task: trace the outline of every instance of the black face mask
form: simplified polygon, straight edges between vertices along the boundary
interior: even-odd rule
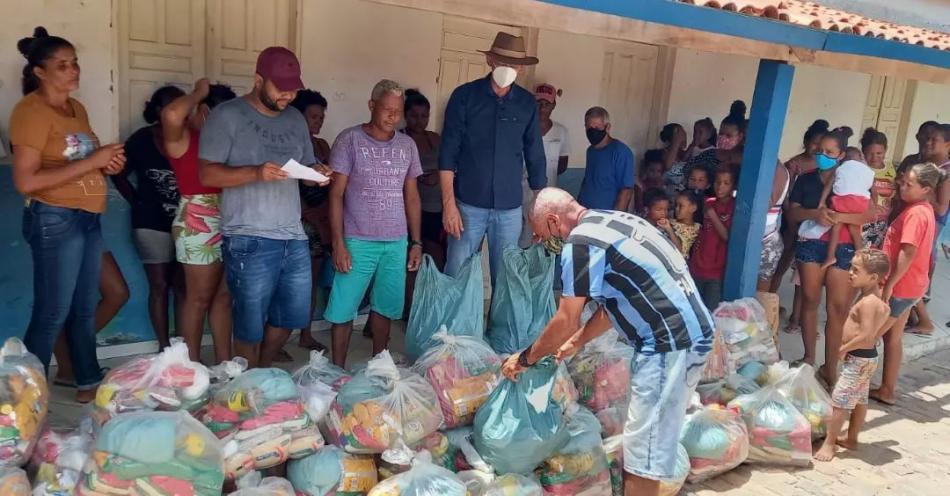
[[[606,136],[608,132],[604,129],[588,128],[586,130],[586,135],[591,145],[596,145],[602,142]]]

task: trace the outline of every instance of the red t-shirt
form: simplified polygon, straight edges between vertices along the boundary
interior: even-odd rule
[[[933,242],[935,234],[935,217],[933,208],[928,201],[922,201],[908,206],[901,212],[887,230],[883,244],[883,251],[888,255],[892,271],[896,266],[901,245],[905,244],[914,246],[918,249],[906,274],[894,285],[892,296],[899,298],[920,298],[925,294],[929,281],[929,270],[932,256]]]
[[[728,242],[723,240],[715,230],[711,222],[706,220],[702,225],[696,241],[693,246],[693,251],[689,261],[690,273],[697,278],[710,280],[723,279]],[[713,209],[728,231],[731,227],[735,205],[735,200],[730,198],[724,202],[717,202],[715,198],[708,198],[705,205],[705,209]]]
[[[175,158],[169,157],[168,160],[175,174],[179,193],[183,195],[212,194],[217,194],[221,192],[221,188],[209,187],[205,186],[200,182],[198,170],[199,164],[199,134],[194,131],[190,131],[189,144],[185,153],[180,158]]]

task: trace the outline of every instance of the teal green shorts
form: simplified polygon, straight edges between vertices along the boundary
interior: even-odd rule
[[[348,273],[337,272],[334,278],[327,309],[323,318],[332,324],[340,324],[352,321],[357,317],[359,306],[371,282],[372,288],[370,299],[371,311],[393,320],[402,318],[404,304],[408,245],[406,237],[392,241],[373,241],[348,238],[345,243],[350,253],[352,268]]]

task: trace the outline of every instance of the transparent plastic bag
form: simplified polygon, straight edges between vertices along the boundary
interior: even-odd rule
[[[422,264],[417,273],[413,297],[413,302],[406,328],[405,349],[407,356],[412,360],[419,359],[430,347],[437,345],[433,340],[433,334],[444,327],[453,335],[466,335],[481,340],[484,334],[484,293],[481,254],[476,253],[463,263],[456,276],[452,277],[440,272],[431,257],[424,255]]]
[[[472,438],[473,436],[473,428],[469,426],[465,426],[446,431],[446,436],[449,446],[449,455],[452,457],[453,465],[450,469],[457,472],[470,470],[474,470],[486,473],[494,473],[494,468],[485,461],[475,448]]]
[[[504,378],[475,416],[473,436],[474,446],[488,464],[494,467],[497,473],[529,473],[564,445],[569,437],[565,424],[562,407],[553,398],[558,367],[553,357],[549,356],[522,372],[516,383]]]
[[[563,411],[567,411],[578,403],[579,395],[566,364],[562,361],[557,363],[552,399],[559,404]]]
[[[472,337],[449,335],[444,328],[433,336],[433,346],[421,356],[413,367],[413,371],[425,377],[437,395],[444,419],[444,427],[449,428],[471,424],[478,409],[499,382],[501,361],[497,354],[481,339]]]
[[[706,383],[724,379],[735,372],[735,364],[730,357],[729,350],[725,343],[721,332],[717,329],[714,333],[713,337],[712,348],[707,358],[700,381],[700,383]]]
[[[204,426],[184,411],[170,412],[132,412],[118,415],[105,424],[95,441],[95,451],[84,467],[81,493],[90,489],[93,493],[118,494],[193,494],[197,496],[217,496],[221,494],[224,477],[222,469],[222,449],[220,441]]]
[[[196,411],[208,401],[211,375],[207,367],[200,363],[190,361],[188,347],[181,338],[174,338],[169,346],[156,355],[137,358],[111,370],[103,380],[98,389],[94,403],[94,417],[101,425],[116,414],[135,411],[166,411],[183,410],[191,412]]]
[[[725,405],[736,398],[742,395],[754,393],[760,389],[759,384],[754,380],[736,373],[731,375],[724,380],[714,382],[698,384],[696,390],[702,405],[709,405],[714,404]]]
[[[749,454],[749,435],[746,425],[738,411],[714,405],[698,411],[688,418],[683,428],[680,441],[689,456],[690,464],[690,472],[687,480],[693,483],[703,481],[729,471],[744,462]]]
[[[371,496],[468,496],[468,492],[464,483],[453,473],[428,461],[426,456],[416,456],[412,461],[412,467],[407,471],[396,475],[377,484],[367,495]]]
[[[525,250],[510,248],[505,250],[501,266],[498,271],[494,288],[489,315],[489,327],[486,340],[499,354],[511,354],[519,352],[534,342],[554,314],[556,309],[553,288],[555,257],[547,253],[541,245],[535,245]]]
[[[814,368],[808,364],[803,364],[799,367],[789,370],[784,377],[777,382],[775,386],[795,407],[805,418],[811,427],[812,439],[817,440],[827,435],[827,427],[832,415],[831,397],[816,379]]]
[[[506,474],[498,477],[490,483],[482,494],[482,496],[543,496],[543,489],[539,482],[533,478],[518,474]]]
[[[5,467],[0,467],[0,493],[4,496],[31,496],[30,484],[26,472],[20,468],[7,466]]]
[[[677,444],[677,457],[674,472],[674,478],[660,481],[660,485],[659,496],[675,496],[679,494],[686,481],[690,471],[690,462],[688,454],[685,448],[681,444]]]
[[[38,358],[27,350],[23,342],[17,338],[8,338],[0,349],[0,467],[9,466],[22,466],[30,457],[46,419],[49,400],[49,393],[44,368]]]
[[[93,449],[92,420],[89,419],[74,430],[66,431],[57,431],[46,427],[40,437],[29,463],[30,471],[33,475],[33,496],[57,496],[73,494],[80,481],[83,469]]]
[[[809,466],[812,458],[811,425],[786,397],[772,385],[750,394],[740,396],[729,403],[729,407],[738,409],[747,425],[750,439],[749,462],[778,465]]]
[[[729,352],[731,359],[738,368],[750,361],[759,361],[766,365],[771,364],[779,360],[779,355],[762,306],[755,298],[744,298],[734,301],[721,303],[713,313],[716,329],[720,332]]]
[[[436,394],[425,379],[409,370],[396,367],[388,351],[384,351],[369,361],[366,368],[355,375],[353,379],[343,386],[332,404],[327,419],[327,427],[331,441],[351,453],[381,453],[388,448],[399,447],[400,443],[412,446],[441,427],[443,420]]]
[[[555,496],[599,496],[609,494],[611,490],[611,482],[607,458],[604,450],[600,423],[587,408],[579,407],[568,415],[567,428],[570,437],[568,442],[553,455],[544,461],[539,471],[541,484],[546,495]]]
[[[787,361],[782,360],[768,366],[766,373],[766,377],[764,385],[774,385],[786,377],[790,371],[790,367]]]
[[[348,496],[363,495],[369,492],[378,482],[376,465],[372,456],[350,454],[335,446],[328,445],[313,454],[303,458],[289,461],[287,467],[287,476],[300,496]]]
[[[767,381],[768,377],[768,367],[760,362],[756,361],[750,361],[742,365],[737,371],[738,374],[757,383],[760,386],[764,385]]]
[[[259,472],[254,471],[249,473],[237,480],[237,491],[230,493],[230,496],[295,496],[295,491],[293,486],[288,480],[281,477],[262,477]]]
[[[300,458],[313,453],[325,444],[322,436],[307,412],[300,398],[297,386],[287,372],[276,368],[260,368],[245,371],[217,390],[209,403],[200,414],[201,421],[224,442],[225,473],[228,479],[238,478],[252,470],[261,470],[275,466],[291,458]]]
[[[626,419],[631,390],[630,383],[630,368],[635,352],[633,348],[617,341],[617,331],[609,331],[589,343],[566,364],[578,394],[578,403],[592,410],[602,422],[604,437],[622,433],[623,424]]]
[[[607,459],[610,476],[611,496],[623,496],[624,492],[623,472],[623,441],[622,434],[618,434],[604,439],[603,445]]]
[[[292,376],[294,381],[301,386],[308,386],[318,382],[327,385],[334,391],[338,391],[347,382],[352,379],[352,375],[345,370],[335,365],[325,355],[323,351],[311,350],[308,364],[295,371]]]

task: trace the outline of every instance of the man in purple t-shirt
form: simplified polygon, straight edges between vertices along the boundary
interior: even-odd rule
[[[324,318],[333,324],[331,331],[333,363],[344,367],[353,321],[357,315],[359,306],[372,280],[370,327],[373,333],[373,355],[387,348],[391,321],[402,317],[404,304],[406,269],[413,272],[419,268],[421,258],[420,223],[421,212],[417,181],[422,172],[418,151],[413,139],[395,130],[403,115],[404,91],[396,82],[382,79],[374,88],[369,103],[371,122],[346,129],[339,134],[331,149],[330,165],[335,174],[330,196],[330,210],[335,276],[327,309]]]

